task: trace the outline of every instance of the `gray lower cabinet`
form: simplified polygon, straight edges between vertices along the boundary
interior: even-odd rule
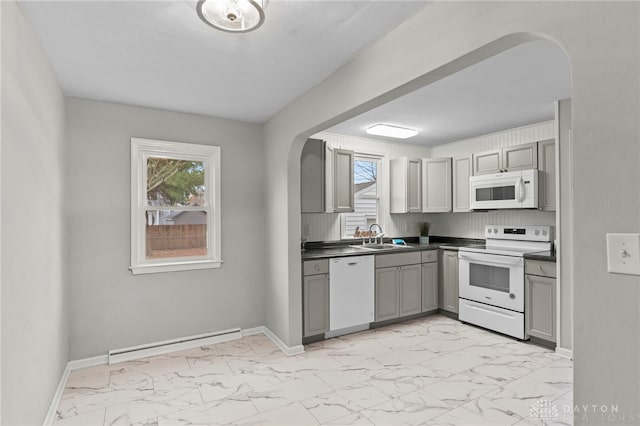
[[[400,316],[406,316],[422,312],[421,305],[422,284],[421,279],[421,267],[420,263],[415,265],[403,266],[399,268],[400,305]]]
[[[376,256],[375,301],[375,321],[382,321],[414,314],[421,312],[422,289],[421,264],[421,252],[412,252],[410,253],[398,253]]]
[[[421,264],[422,270],[422,290],[421,311],[426,312],[438,309],[438,262],[431,262]]]
[[[459,291],[458,284],[458,252],[453,250],[443,250],[442,252],[441,271],[440,272],[442,285],[441,286],[440,308],[447,311],[457,314],[459,305],[458,296]]]
[[[303,281],[303,337],[307,337],[322,334],[329,331],[329,286],[328,259],[314,261],[308,261],[304,262],[303,267],[304,274]]]
[[[399,294],[400,296],[398,273],[398,267],[376,268],[375,279],[375,321],[382,321],[399,317]]]
[[[549,262],[533,261],[525,260],[525,267],[526,273],[525,278],[525,324],[527,333],[531,336],[551,342],[556,343],[556,291],[555,262]],[[541,275],[535,275],[528,272],[538,273]]]

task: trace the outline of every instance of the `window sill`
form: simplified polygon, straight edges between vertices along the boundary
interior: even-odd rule
[[[216,269],[221,267],[223,262],[222,260],[204,260],[200,261],[174,262],[169,262],[158,264],[147,264],[132,266],[129,267],[133,275],[147,274],[151,273],[172,272],[207,269]]]

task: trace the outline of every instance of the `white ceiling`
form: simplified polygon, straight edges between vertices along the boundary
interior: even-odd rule
[[[570,72],[567,58],[558,46],[548,41],[536,41],[520,45],[400,98],[327,130],[334,133],[392,141],[396,139],[367,135],[364,130],[376,123],[393,124],[418,130],[419,134],[402,142],[432,146],[554,119],[554,101],[570,97]]]
[[[266,21],[257,31],[244,34],[228,34],[205,25],[196,14],[196,0],[153,0],[149,1],[23,1],[19,4],[34,29],[66,95],[261,123],[347,62],[361,49],[393,29],[426,4],[421,1],[286,1],[270,0],[266,8]]]
[[[293,100],[317,84],[355,56],[360,50],[396,27],[426,5],[424,1],[353,0],[347,1],[270,0],[266,9],[266,22],[257,31],[244,34],[230,34],[215,30],[199,20],[196,13],[196,0],[98,1],[24,1],[20,5],[39,38],[66,95],[260,123],[264,122]],[[380,122],[415,128],[420,134],[403,142],[435,145],[552,119],[553,101],[570,97],[569,65],[562,51],[552,42],[539,41],[521,45],[328,130],[332,132],[372,138],[363,131],[373,124]]]

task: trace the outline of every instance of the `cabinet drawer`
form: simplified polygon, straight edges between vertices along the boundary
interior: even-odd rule
[[[525,260],[525,274],[537,275],[542,276],[551,277],[556,278],[556,263],[554,262],[543,261],[531,260]]]
[[[319,259],[321,260],[304,261],[303,272],[306,277],[308,275],[325,274],[329,273],[329,263],[328,259]]]
[[[422,263],[435,262],[438,260],[438,250],[430,250],[426,251],[422,251]]]
[[[422,263],[422,259],[421,252],[415,251],[417,252],[401,253],[397,253],[376,255],[375,260],[375,267],[378,268],[407,265],[414,264],[418,264]]]

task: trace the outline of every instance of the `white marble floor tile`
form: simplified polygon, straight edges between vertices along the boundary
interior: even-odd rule
[[[343,426],[369,426],[373,425],[363,414],[359,413],[353,413],[355,414],[348,415],[324,424],[328,425]]]
[[[431,394],[423,390],[419,390],[414,392],[410,392],[398,398],[393,399],[365,410],[362,410],[362,414],[372,423],[376,425],[417,425],[422,424],[429,420],[450,410],[451,408],[448,404],[437,398]]]
[[[314,417],[298,402],[296,402],[255,416],[242,419],[235,422],[233,424],[244,425],[261,425],[298,426],[317,425],[318,423]]]
[[[105,425],[128,425],[150,419],[154,419],[165,414],[191,407],[201,406],[203,401],[197,388],[193,389],[181,389],[165,392],[161,392],[139,399],[120,404],[107,407],[105,417]]]
[[[480,375],[472,375],[458,374],[451,377],[433,384],[424,388],[424,391],[428,392],[437,398],[445,402],[450,406],[454,407],[462,405],[481,396],[490,391],[496,389],[496,385],[492,380]]]
[[[93,367],[72,372],[57,411],[57,424],[83,425],[128,424],[143,426],[201,424],[398,424],[508,424],[535,425],[538,419],[528,416],[529,405],[542,397],[560,409],[572,404],[573,362],[558,357],[553,351],[464,324],[445,316],[435,315],[306,345],[305,353],[290,357],[285,355],[263,334],[241,339],[118,364]],[[558,425],[573,424],[570,417],[554,419]]]
[[[481,397],[435,418],[428,422],[429,425],[445,425],[458,426],[463,425],[486,426],[503,426],[512,425],[523,420],[514,413],[501,407],[482,397]]]
[[[361,410],[381,403],[389,399],[389,397],[373,386],[363,383],[323,394],[302,401],[303,406],[321,423],[325,423],[352,414],[356,414]]]
[[[328,385],[317,376],[309,376],[303,378],[283,383],[277,386],[254,392],[249,392],[246,394],[251,400],[260,412],[264,412],[299,401],[332,391]]]
[[[64,418],[59,418],[54,421],[54,426],[82,426],[99,425],[103,425],[105,417],[105,409],[103,408],[97,410],[77,415]]]
[[[251,401],[247,399],[243,400],[237,399],[226,399],[212,402],[167,414],[158,418],[158,426],[189,425],[219,425],[231,423],[241,419],[259,414],[257,410]]]

